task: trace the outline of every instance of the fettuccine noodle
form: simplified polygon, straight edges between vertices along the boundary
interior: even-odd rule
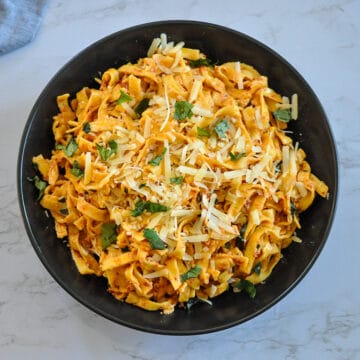
[[[250,296],[255,296],[253,285],[265,281],[281,258],[281,251],[293,241],[301,241],[296,235],[296,229],[300,228],[299,213],[311,206],[316,193],[326,198],[328,187],[312,173],[304,151],[286,134],[287,121],[297,119],[297,94],[288,99],[269,88],[267,78],[245,63],[231,62],[213,66],[198,49],[185,48],[183,42],[176,44],[168,41],[164,33],[151,44],[148,55],[136,63],[106,70],[99,81],[99,89],[83,87],[71,101],[69,93],[57,97],[59,112],[53,119],[53,132],[56,145],[49,160],[38,154],[33,160],[47,185],[40,203],[54,218],[57,237],[67,239],[73,259],[80,273],[106,277],[112,296],[147,310],[158,310],[168,313],[194,299],[209,300],[230,289],[248,291]]]

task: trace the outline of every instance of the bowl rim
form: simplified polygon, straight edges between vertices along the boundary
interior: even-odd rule
[[[329,120],[319,99],[308,83],[304,78],[288,61],[275,51],[260,41],[244,33],[225,26],[203,21],[176,19],[178,20],[164,20],[142,23],[119,30],[103,37],[88,45],[65,62],[55,73],[49,80],[37,98],[27,118],[20,141],[17,162],[17,182],[18,202],[24,226],[33,248],[41,262],[53,279],[73,298],[88,309],[115,323],[137,330],[149,333],[164,335],[197,335],[210,333],[227,329],[234,326],[244,323],[268,310],[280,301],[292,291],[302,280],[312,267],[323,249],[328,239],[335,217],[338,199],[339,175],[338,153],[334,135]],[[289,286],[271,301],[256,311],[238,320],[210,328],[199,330],[165,330],[143,326],[125,321],[103,310],[99,307],[90,303],[78,292],[69,287],[67,283],[63,281],[52,268],[47,259],[43,254],[38,244],[38,240],[32,230],[31,222],[27,211],[23,185],[24,176],[24,153],[28,136],[37,113],[39,105],[44,101],[45,96],[53,81],[59,77],[65,69],[78,59],[82,57],[84,53],[104,42],[106,42],[125,33],[129,33],[135,30],[145,29],[156,26],[160,26],[175,25],[194,25],[210,27],[216,30],[220,30],[226,32],[231,33],[253,43],[268,52],[286,66],[299,77],[322,113],[327,126],[331,142],[330,146],[334,155],[334,186],[332,194],[332,203],[329,219],[321,240],[312,257],[304,269]]]

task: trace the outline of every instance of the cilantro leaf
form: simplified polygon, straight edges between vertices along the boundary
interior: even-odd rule
[[[178,176],[180,177],[171,177],[170,179],[170,183],[173,184],[182,184],[184,179],[184,177],[182,176]]]
[[[203,137],[209,137],[211,136],[211,132],[210,130],[205,128],[197,127],[197,132],[198,136]]]
[[[181,275],[180,276],[181,281],[183,282],[191,278],[195,278],[198,277],[201,271],[201,267],[197,265],[196,266],[192,268],[185,273]]]
[[[85,122],[83,125],[82,129],[85,133],[89,133],[91,131],[91,127],[89,122]]]
[[[165,212],[169,210],[170,209],[166,206],[158,203],[154,203],[150,201],[146,201],[138,200],[135,205],[135,209],[131,210],[131,212],[132,216],[136,217],[141,215],[144,211],[147,211],[151,213],[161,212]]]
[[[201,59],[193,60],[189,60],[189,64],[191,68],[197,68],[202,66],[206,66],[208,67],[212,65],[212,61],[210,59],[206,58],[199,58]]]
[[[192,104],[186,101],[177,101],[175,104],[175,108],[174,119],[179,120],[184,120],[191,117],[193,114],[192,110],[193,106]]]
[[[226,132],[229,127],[229,125],[226,119],[224,119],[217,123],[217,124],[214,129],[215,129],[215,131],[219,137],[220,138],[225,138],[226,136]]]
[[[152,249],[155,249],[162,250],[166,248],[166,245],[158,235],[155,230],[147,228],[143,230],[143,233],[144,237],[149,241]]]
[[[104,250],[110,246],[112,244],[116,242],[117,238],[117,230],[118,226],[116,224],[108,223],[104,223],[106,224],[102,224],[102,247]]]
[[[239,282],[234,285],[234,289],[235,288],[241,291],[244,290],[248,294],[250,298],[254,298],[256,295],[256,289],[253,283],[245,279],[241,279]]]
[[[231,161],[235,161],[246,155],[246,153],[242,152],[244,153],[240,153],[236,152],[236,153],[229,152],[230,159]]]
[[[72,174],[77,177],[80,178],[84,175],[84,172],[81,168],[80,170],[79,164],[77,160],[76,159],[73,163],[71,171]]]
[[[119,105],[125,102],[131,101],[132,99],[132,97],[130,96],[122,90],[120,90],[120,95],[118,99],[117,100],[117,104]]]
[[[138,105],[134,108],[136,114],[140,117],[141,117],[142,113],[149,107],[149,103],[150,99],[148,98],[143,98]]]
[[[28,176],[27,180],[34,183],[35,188],[39,191],[36,200],[39,201],[43,196],[48,183],[40,179],[39,176],[35,175],[33,178],[29,178]]]
[[[273,114],[276,119],[283,122],[289,122],[291,119],[291,110],[289,109],[277,109]]]
[[[104,161],[107,161],[110,157],[112,154],[116,154],[117,152],[118,145],[117,144],[114,140],[110,140],[108,143],[109,147],[105,147],[97,143],[96,144],[97,149],[101,159]]]
[[[159,166],[160,164],[160,163],[164,157],[165,154],[167,150],[167,148],[164,148],[161,154],[156,156],[151,160],[147,163],[154,166]]]
[[[76,142],[72,137],[69,142],[66,146],[61,144],[56,144],[55,148],[58,149],[63,150],[66,156],[70,157],[74,155],[78,148],[78,144]]]

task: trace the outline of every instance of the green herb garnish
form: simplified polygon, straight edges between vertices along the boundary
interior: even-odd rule
[[[203,137],[210,137],[211,135],[211,131],[209,129],[205,128],[197,127],[197,132],[198,136]]]
[[[135,209],[131,210],[131,212],[132,216],[136,217],[141,215],[145,211],[151,212],[149,213],[165,212],[169,210],[170,209],[166,206],[158,203],[149,202],[151,201],[146,201],[138,200],[135,205]]]
[[[166,245],[158,235],[155,230],[147,228],[143,230],[143,233],[144,237],[149,241],[152,249],[162,250],[166,248]]]
[[[165,154],[167,150],[167,148],[164,148],[161,154],[156,156],[151,160],[147,163],[154,166],[159,166],[160,163],[164,157]]]
[[[245,156],[247,154],[245,153],[240,153],[236,152],[236,153],[229,152],[230,159],[231,161],[235,161]]]
[[[39,201],[43,196],[48,183],[40,179],[39,176],[35,175],[33,178],[29,178],[28,176],[27,180],[34,183],[35,188],[39,191],[36,200]]]
[[[175,104],[175,108],[174,119],[179,120],[184,120],[188,118],[190,119],[193,114],[192,110],[193,106],[192,104],[186,101],[177,101]]]
[[[201,267],[197,265],[196,266],[192,268],[185,273],[180,276],[181,281],[183,282],[191,278],[195,278],[198,277],[201,271]]]
[[[117,152],[118,145],[117,144],[114,140],[110,140],[108,143],[109,147],[105,147],[97,143],[96,144],[97,149],[101,159],[104,161],[107,161],[110,157],[112,154],[116,154]]]
[[[256,295],[256,289],[253,283],[245,279],[241,279],[239,282],[234,285],[234,289],[235,288],[241,291],[244,290],[248,294],[250,298],[254,298]]]
[[[82,129],[85,133],[89,133],[91,131],[91,127],[89,122],[85,122],[83,125]]]
[[[277,120],[288,123],[291,119],[291,110],[289,109],[278,109],[280,110],[276,110],[273,114],[276,119]]]
[[[66,156],[70,157],[74,155],[78,148],[78,144],[76,142],[72,137],[69,142],[66,146],[61,144],[56,144],[55,148],[61,150],[63,150]]]
[[[136,114],[140,117],[141,117],[142,113],[149,107],[149,103],[150,99],[148,98],[143,98],[138,105],[134,108]]]
[[[141,201],[143,200],[138,200],[135,205],[135,209],[132,209],[131,212],[132,216],[136,217],[141,215],[145,210],[145,202]]]
[[[212,61],[210,59],[206,58],[199,58],[201,59],[193,60],[189,60],[189,64],[191,68],[197,68],[202,66],[206,66],[208,67],[212,65]]]
[[[170,183],[173,184],[182,184],[184,179],[184,177],[182,176],[178,176],[180,177],[171,177],[170,179]]]
[[[229,125],[226,119],[224,119],[217,123],[217,124],[214,129],[215,129],[215,131],[219,137],[220,138],[225,138],[226,136],[226,132],[229,127]]]
[[[116,242],[117,238],[117,231],[118,227],[116,224],[108,223],[107,223],[102,225],[102,247],[104,250],[110,246],[112,244]]]
[[[132,99],[132,97],[127,94],[122,90],[120,90],[120,95],[118,99],[117,100],[117,104],[119,105],[125,102],[131,101]]]
[[[77,177],[80,178],[84,175],[84,172],[81,168],[80,170],[79,164],[77,160],[76,159],[73,163],[71,171],[72,174]]]

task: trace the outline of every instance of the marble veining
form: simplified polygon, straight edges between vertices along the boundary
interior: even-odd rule
[[[360,0],[323,0],[295,2],[280,0],[275,3],[263,0],[254,2],[189,0],[178,2],[162,0],[151,2],[145,0],[73,1],[54,0],[49,2],[39,34],[31,44],[0,58],[0,203],[0,359],[100,359],[174,360],[251,358],[256,359],[360,359],[360,289],[358,285],[360,273],[359,257],[360,243],[358,234],[360,191],[360,109],[358,95],[360,80],[359,64],[360,52]],[[52,279],[38,259],[28,240],[21,218],[17,201],[16,180],[16,166],[18,146],[26,119],[37,97],[52,75],[75,54],[91,43],[111,33],[132,25],[164,19],[191,19],[212,22],[236,29],[260,40],[289,60],[305,78],[318,96],[327,114],[335,138],[339,160],[340,185],[337,214],[327,243],[319,258],[307,276],[289,295],[273,307],[251,321],[217,333],[183,337],[163,336],[139,332],[113,323],[93,313],[75,301]]]

